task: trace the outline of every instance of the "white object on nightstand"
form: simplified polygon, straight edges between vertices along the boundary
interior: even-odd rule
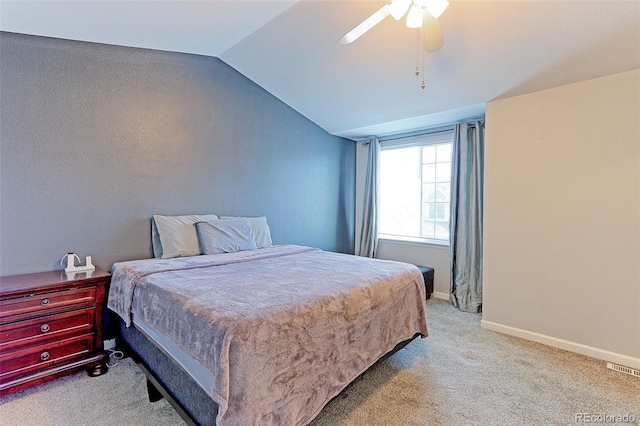
[[[75,264],[75,260],[77,257],[79,262],[80,258],[74,253],[67,253],[66,257],[67,261],[67,267],[64,269],[66,273],[87,272],[96,270],[92,262],[91,256],[86,256],[86,264],[77,266]]]

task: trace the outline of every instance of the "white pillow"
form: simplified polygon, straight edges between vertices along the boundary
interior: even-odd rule
[[[188,256],[193,256],[201,254],[195,223],[200,221],[215,220],[219,218],[215,215],[197,215],[169,216],[153,215],[162,248],[162,253],[160,257],[163,259]]]
[[[272,246],[272,240],[268,223],[266,217],[248,217],[249,222],[250,222],[253,229],[257,248],[263,248]],[[232,219],[235,217],[223,216],[219,219]]]
[[[234,219],[202,221],[195,224],[202,253],[206,255],[224,253],[232,253],[247,250],[256,250],[256,245],[253,229],[249,221],[245,218],[234,218]]]

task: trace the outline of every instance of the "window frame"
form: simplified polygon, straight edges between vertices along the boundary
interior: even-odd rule
[[[454,130],[451,128],[424,134],[405,136],[390,137],[380,141],[381,147],[381,153],[383,151],[416,147],[421,147],[431,145],[437,145],[447,143],[451,144],[451,152],[453,156],[453,142]],[[426,245],[442,247],[448,247],[450,244],[448,240],[433,238],[379,233],[378,238],[381,241],[401,242],[411,244]],[[422,219],[422,209],[424,203],[421,192],[420,201],[420,214]],[[422,169],[422,149],[420,157],[420,168]],[[449,209],[451,206],[451,193],[449,199]],[[420,169],[421,183],[422,187],[422,171]],[[452,217],[449,212],[449,224]],[[451,184],[451,178],[448,183]]]

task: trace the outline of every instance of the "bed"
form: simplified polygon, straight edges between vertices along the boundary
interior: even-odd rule
[[[426,336],[425,290],[421,273],[414,265],[328,252],[304,246],[281,245],[237,252],[162,259],[150,259],[117,263],[113,267],[108,307],[120,316],[122,339],[140,362],[151,382],[150,393],[161,392],[192,424],[243,425],[307,425],[330,400],[384,355],[417,336]]]

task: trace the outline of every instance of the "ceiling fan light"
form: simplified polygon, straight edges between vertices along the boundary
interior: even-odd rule
[[[449,0],[429,0],[427,3],[427,8],[429,12],[434,18],[438,19],[447,8],[449,5]]]
[[[393,0],[388,4],[388,8],[391,15],[395,20],[399,20],[404,16],[408,9],[411,3],[411,0]]]
[[[423,20],[423,16],[422,9],[418,6],[414,4],[409,10],[407,17],[406,23],[406,27],[411,28],[421,28]]]

